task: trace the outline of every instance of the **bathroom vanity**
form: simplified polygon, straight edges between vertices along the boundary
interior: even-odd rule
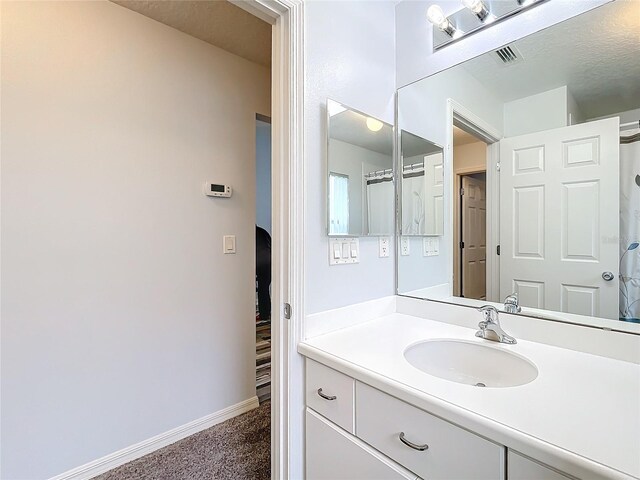
[[[406,309],[314,337],[298,345],[306,360],[306,470],[308,479],[371,479],[375,478],[436,479],[628,479],[640,477],[640,410],[636,401],[640,398],[640,366],[635,363],[518,338],[515,346],[476,338],[473,323],[482,319],[470,309],[468,327],[428,319],[428,303],[404,298],[399,304],[418,302],[425,313],[420,317],[402,312]],[[415,357],[428,358],[426,367],[411,361],[412,349],[426,347]],[[506,322],[513,331],[521,332],[516,323]]]

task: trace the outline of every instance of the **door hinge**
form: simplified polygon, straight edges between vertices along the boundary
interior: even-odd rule
[[[464,247],[464,241],[461,241],[460,244],[460,248],[463,249]]]
[[[497,162],[496,165],[496,169],[499,173],[501,166],[500,162]]]
[[[291,306],[289,303],[285,303],[284,306],[284,315],[285,319],[291,319],[291,315],[292,311]]]
[[[500,245],[497,245],[496,252],[496,253],[499,257],[500,253]]]
[[[460,188],[460,196],[463,196],[464,194],[464,188]]]

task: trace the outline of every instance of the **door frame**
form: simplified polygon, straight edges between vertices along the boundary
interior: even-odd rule
[[[487,273],[486,288],[487,301],[499,301],[499,277],[496,277],[496,270],[499,275],[499,258],[496,254],[496,249],[499,242],[499,142],[503,134],[496,128],[469,109],[451,98],[447,98],[446,144],[444,150],[445,179],[451,201],[445,202],[445,216],[449,221],[448,235],[450,239],[454,238],[455,225],[452,204],[457,194],[454,190],[455,173],[453,167],[453,126],[457,126],[471,133],[487,144],[487,160],[486,165],[487,185],[486,190],[487,200],[490,205],[487,209]],[[453,297],[454,289],[454,258],[453,253],[447,267],[447,276],[449,287],[449,295]]]
[[[304,478],[304,420],[303,359],[297,352],[297,345],[302,339],[302,328],[304,312],[304,227],[303,216],[306,202],[304,192],[303,138],[304,125],[303,106],[304,62],[303,40],[304,17],[302,0],[229,0],[234,4],[272,25],[272,267],[272,344],[271,431],[271,479]],[[290,319],[285,318],[284,304],[291,305]]]

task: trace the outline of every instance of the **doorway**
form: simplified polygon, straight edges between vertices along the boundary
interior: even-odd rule
[[[487,300],[487,180],[486,176],[487,154],[487,145],[485,141],[461,128],[453,126],[453,166],[455,194],[452,208],[454,213],[454,295],[474,299]]]
[[[272,221],[272,204],[271,146],[271,118],[260,114],[256,114],[256,294],[255,298],[256,328],[256,395],[260,404],[271,399],[271,288],[272,268],[271,255]]]

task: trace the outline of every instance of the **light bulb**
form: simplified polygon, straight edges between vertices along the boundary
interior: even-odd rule
[[[477,16],[480,21],[484,22],[489,15],[489,11],[485,4],[484,4],[482,0],[462,0],[463,5]]]
[[[376,132],[382,129],[383,125],[384,124],[380,121],[376,119],[368,117],[366,120],[366,124],[368,129],[374,132]]]
[[[462,0],[463,5],[468,9],[475,13],[479,13],[482,9],[483,5],[481,0]]]
[[[440,6],[436,5],[431,5],[427,11],[427,17],[430,22],[434,25],[441,29],[447,25],[448,21],[443,11]]]
[[[431,5],[427,11],[427,19],[434,25],[449,35],[453,37],[456,32],[456,30],[448,19],[444,14],[440,6],[436,5]]]

